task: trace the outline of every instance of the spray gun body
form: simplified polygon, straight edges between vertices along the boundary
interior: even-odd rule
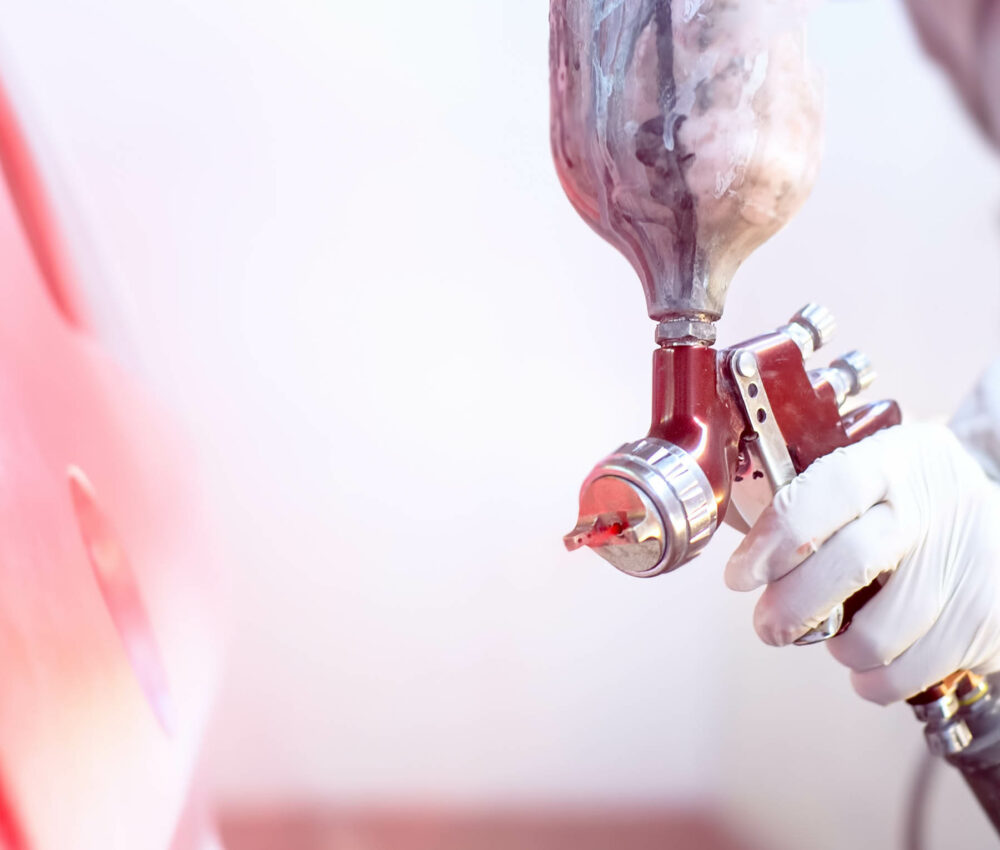
[[[876,402],[845,412],[848,399],[868,386],[874,376],[867,359],[855,351],[836,360],[827,368],[809,371],[805,360],[828,341],[833,329],[833,318],[823,309],[810,304],[778,330],[726,349],[715,349],[708,339],[662,339],[653,361],[653,417],[648,437],[621,447],[595,467],[581,488],[579,521],[564,541],[570,550],[586,545],[628,575],[650,577],[668,572],[697,557],[723,521],[746,532],[777,492],[818,458],[902,420],[898,406],[892,401]],[[801,640],[807,643],[833,636],[848,625],[851,615],[875,589],[832,612],[829,618]]]

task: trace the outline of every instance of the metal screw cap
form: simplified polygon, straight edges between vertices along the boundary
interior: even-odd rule
[[[973,736],[965,721],[958,720],[939,727],[929,726],[925,728],[925,737],[930,751],[933,755],[941,757],[955,755],[966,749],[971,744]]]
[[[953,692],[947,692],[931,702],[913,704],[912,708],[917,719],[921,722],[939,724],[952,718],[959,710],[959,701]]]
[[[851,380],[850,396],[856,395],[870,387],[876,378],[877,374],[869,357],[860,351],[851,351],[835,360],[831,363],[831,367],[843,371]]]
[[[682,318],[663,319],[659,324],[656,331],[656,344],[661,345],[686,344],[715,344],[717,337],[717,330],[714,322]]]
[[[836,321],[829,309],[814,303],[809,303],[799,310],[789,322],[800,325],[809,331],[813,339],[813,350],[817,350],[830,342],[836,330]]]
[[[752,378],[757,375],[758,369],[758,362],[753,352],[745,350],[739,353],[735,360],[735,367],[738,373],[745,378]]]
[[[974,704],[991,692],[986,678],[966,671],[956,686],[956,695],[962,707],[967,707]]]

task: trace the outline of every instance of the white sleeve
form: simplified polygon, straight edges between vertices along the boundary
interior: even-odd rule
[[[972,392],[959,407],[950,423],[951,429],[992,480],[1000,482],[1000,358],[990,365]]]

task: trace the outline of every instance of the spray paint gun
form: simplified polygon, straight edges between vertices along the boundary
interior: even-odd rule
[[[809,304],[778,330],[726,349],[713,348],[711,323],[671,317],[658,326],[659,349],[654,353],[653,416],[649,435],[624,445],[596,466],[581,487],[579,524],[564,539],[569,550],[587,546],[622,571],[632,576],[651,577],[674,570],[700,553],[723,521],[745,533],[779,490],[819,457],[901,421],[897,403],[885,400],[844,412],[851,398],[869,386],[875,375],[869,360],[858,351],[847,354],[821,369],[807,371],[806,359],[828,342],[834,330],[834,319],[824,308]],[[839,606],[799,643],[811,643],[837,635],[878,585]]]
[[[830,341],[835,320],[825,309],[810,304],[778,330],[726,349],[716,350],[716,321],[721,317],[730,281],[741,262],[792,217],[809,192],[819,163],[820,100],[804,56],[797,0],[751,0],[706,6],[658,0],[551,0],[552,147],[562,186],[582,218],[629,259],[643,283],[649,315],[657,321],[652,426],[646,438],[623,446],[597,466],[582,486],[579,523],[565,539],[570,550],[587,546],[629,575],[648,577],[668,572],[697,556],[723,521],[745,532],[778,491],[817,458],[901,420],[894,402],[882,402],[845,412],[847,401],[869,385],[875,374],[865,356],[853,351],[820,370],[808,371],[805,360]],[[837,610],[804,641],[835,635],[849,621],[850,607]]]
[[[627,575],[646,578],[669,572],[697,557],[723,521],[745,533],[778,491],[817,458],[902,421],[895,401],[879,401],[845,411],[852,397],[869,387],[875,376],[870,361],[857,350],[834,360],[828,367],[807,371],[805,360],[828,341],[834,329],[833,317],[823,308],[810,303],[776,331],[720,351],[692,335],[709,331],[685,320],[671,319],[659,327],[660,346],[654,355],[653,416],[648,436],[619,448],[595,467],[581,487],[579,523],[563,540],[570,551],[587,546]],[[961,670],[909,700],[932,753],[947,760],[959,770],[1000,833],[1000,700],[983,677]],[[878,579],[833,609],[824,621],[795,641],[799,645],[818,644],[849,628],[852,617],[881,589]]]
[[[810,370],[805,361],[829,342],[835,323],[828,311],[810,303],[779,329],[723,350],[715,348],[716,330],[731,279],[742,261],[793,216],[808,195],[819,163],[820,112],[818,92],[805,59],[800,0],[746,0],[709,4],[663,0],[551,0],[552,148],[562,187],[582,218],[630,261],[642,281],[650,317],[658,322],[653,367],[653,417],[648,436],[620,447],[597,465],[582,485],[578,523],[564,539],[569,550],[588,547],[629,576],[650,577],[666,573],[698,556],[723,521],[745,532],[782,488],[819,457],[900,422],[898,404],[885,400],[849,410],[849,400],[870,385],[875,375],[867,358],[855,351],[833,360],[828,367]],[[960,768],[1000,831],[1000,706],[984,680],[962,670],[911,700],[932,749]],[[852,616],[880,589],[877,581],[844,602],[797,643],[808,644],[829,639],[849,627]]]

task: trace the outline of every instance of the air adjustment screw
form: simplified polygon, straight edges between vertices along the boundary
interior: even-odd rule
[[[813,303],[808,303],[791,318],[791,323],[797,324],[807,329],[813,338],[813,347],[815,351],[829,343],[836,331],[836,321],[834,316],[826,307]]]
[[[851,351],[835,360],[831,363],[831,367],[842,372],[850,378],[851,384],[849,395],[854,396],[869,388],[876,378],[877,374],[869,357],[860,351]]]

